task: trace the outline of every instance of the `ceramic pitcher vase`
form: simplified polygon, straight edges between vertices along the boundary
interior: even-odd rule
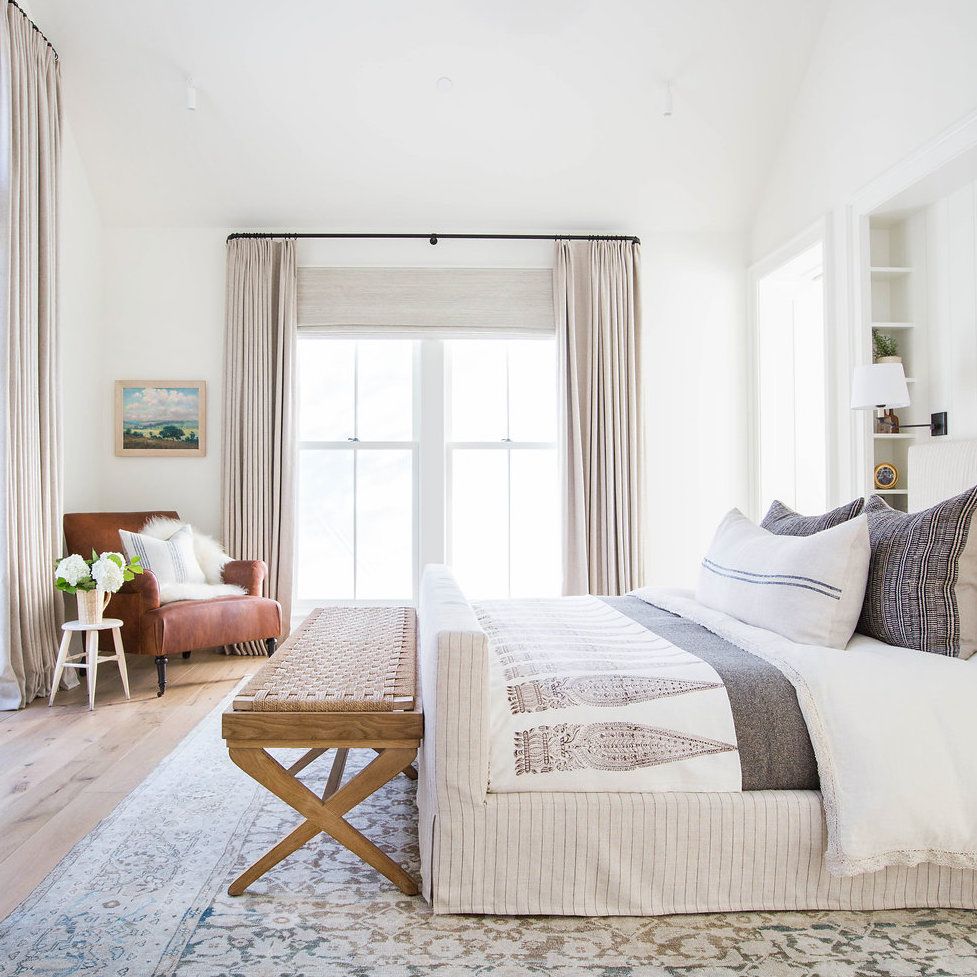
[[[76,594],[79,621],[84,624],[98,624],[102,621],[104,611],[112,596],[109,592],[98,589],[89,591],[79,589]]]

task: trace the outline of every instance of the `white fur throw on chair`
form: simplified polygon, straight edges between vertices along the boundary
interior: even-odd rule
[[[182,583],[160,583],[160,603],[167,603],[182,600],[204,600],[218,597],[246,595],[246,591],[240,586],[223,583],[222,572],[224,565],[232,560],[216,540],[192,527],[194,554],[206,580],[204,584]],[[165,541],[186,524],[167,517],[158,516],[151,519],[141,528],[140,533]]]

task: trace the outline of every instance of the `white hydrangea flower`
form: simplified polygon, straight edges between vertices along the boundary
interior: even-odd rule
[[[101,558],[92,565],[91,574],[99,589],[111,593],[117,592],[124,583],[123,571],[114,560]]]
[[[58,564],[55,571],[56,578],[64,579],[71,586],[75,586],[80,582],[90,578],[89,568],[85,560],[78,554],[73,554],[61,560]]]
[[[100,554],[100,560],[110,560],[115,563],[121,568],[126,565],[126,559],[124,555],[118,552],[108,551]]]

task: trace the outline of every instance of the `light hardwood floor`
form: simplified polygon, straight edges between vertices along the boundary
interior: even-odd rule
[[[151,657],[127,656],[132,700],[125,701],[118,672],[112,662],[99,665],[95,711],[88,712],[85,682],[69,692],[60,691],[52,708],[42,699],[20,712],[0,712],[0,920],[21,902],[69,850],[119,803],[242,678],[256,670],[265,659],[221,655],[214,652],[194,652],[191,659],[170,658],[166,696],[157,699],[155,663]]]

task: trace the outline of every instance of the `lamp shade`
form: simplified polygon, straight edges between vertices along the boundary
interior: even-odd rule
[[[854,367],[851,392],[851,409],[900,408],[910,405],[910,398],[902,363],[880,363]]]

